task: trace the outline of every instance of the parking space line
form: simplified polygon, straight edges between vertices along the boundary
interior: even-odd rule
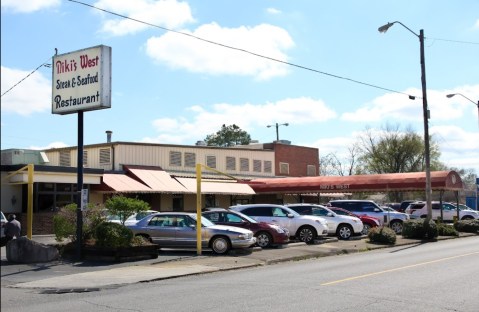
[[[444,261],[459,258],[477,254],[479,253],[479,250],[478,252],[474,252],[466,254],[449,257],[439,259],[420,263],[415,264],[402,267],[376,272],[371,273],[358,276],[355,276],[339,280],[329,282],[325,283],[322,283],[321,286],[327,286],[340,283],[359,279],[383,274],[392,272],[406,269],[425,265]]]

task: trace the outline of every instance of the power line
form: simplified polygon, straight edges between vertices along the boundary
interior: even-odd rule
[[[68,0],[68,1],[80,4],[113,15],[140,23],[167,31],[186,36],[208,43],[226,48],[231,49],[273,61],[298,68],[310,71],[335,78],[349,81],[355,83],[391,92],[405,95],[409,97],[409,99],[420,99],[421,97],[416,96],[399,91],[379,86],[369,83],[364,82],[350,78],[337,75],[325,72],[315,69],[301,65],[296,64],[284,61],[267,56],[263,55],[244,49],[231,46],[206,39],[190,34],[179,31],[174,30],[164,27],[146,22],[123,15],[103,9],[75,0]]]
[[[435,38],[425,37],[425,39],[439,41],[443,41],[455,43],[468,44],[479,45],[479,42],[473,42],[465,41],[453,40],[447,39]]]
[[[30,73],[25,77],[19,81],[14,85],[2,94],[0,97],[4,97],[3,96],[14,88],[21,83],[30,76],[34,73],[39,69],[44,66],[45,67],[51,67],[51,64],[46,63],[49,59],[48,60],[44,62],[36,68]]]

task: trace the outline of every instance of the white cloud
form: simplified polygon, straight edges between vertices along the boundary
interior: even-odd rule
[[[51,81],[46,78],[38,71],[33,73],[5,67],[1,66],[1,93],[3,94],[9,89],[13,87],[9,92],[2,96],[2,100],[1,107],[2,113],[7,112],[11,112],[23,115],[28,115],[37,112],[42,112],[51,109]],[[18,82],[19,84],[15,86]]]
[[[479,171],[479,132],[469,132],[457,126],[436,126],[431,127],[430,131],[435,141],[439,143],[441,154],[441,161],[445,163],[448,167],[469,168],[474,168]],[[468,155],[465,158],[464,155]]]
[[[268,8],[266,9],[267,13],[274,15],[280,14],[283,13],[279,10],[275,8]]]
[[[61,142],[53,142],[45,146],[41,147],[37,146],[32,146],[28,147],[28,149],[35,150],[45,150],[53,148],[61,148],[71,146]]]
[[[474,27],[475,29],[479,29],[479,19],[475,22]]]
[[[100,0],[93,5],[101,9],[109,10],[127,17],[154,25],[173,29],[183,26],[184,24],[194,22],[188,3],[174,0],[161,0],[157,1],[149,0],[137,0],[133,1],[127,0]],[[118,36],[137,33],[152,26],[132,20],[118,17],[118,18],[105,20],[101,30],[103,32]]]
[[[256,56],[244,52],[196,39],[189,36],[169,32],[160,37],[153,37],[148,40],[146,46],[147,55],[159,63],[165,63],[173,68],[181,68],[193,72],[217,75],[228,74],[232,75],[253,76],[257,79],[264,80],[278,76],[284,76],[289,72],[286,65],[281,63]],[[200,26],[193,32],[185,30],[184,33],[220,44],[241,49],[283,61],[289,61],[284,51],[294,47],[294,42],[286,30],[272,25],[264,24],[252,27],[224,28],[215,23],[211,23]]]
[[[423,104],[422,99],[418,98],[411,100],[404,94],[392,93],[388,93],[384,95],[376,98],[354,112],[346,112],[340,118],[347,121],[366,122],[374,122],[388,120],[418,121],[423,120]],[[473,98],[479,98],[479,85],[473,85],[471,86],[464,86],[456,89],[439,91],[433,90],[428,90],[427,98],[431,121],[440,121],[451,120],[461,118],[464,114],[468,114],[471,108],[470,104],[467,104],[468,101],[462,96],[456,96],[450,99],[445,95],[453,93],[467,94]],[[421,94],[421,90],[411,88],[403,92],[407,94]]]
[[[272,103],[256,105],[248,103],[241,105],[235,105],[224,103],[214,105],[210,111],[199,106],[194,106],[189,109],[195,114],[192,121],[182,118],[163,118],[152,121],[152,125],[160,134],[156,137],[143,138],[144,142],[155,142],[183,144],[189,144],[194,141],[204,137],[219,130],[223,124],[229,125],[235,124],[244,130],[250,133],[256,127],[264,127],[269,124],[273,124],[276,122],[288,121],[291,125],[298,124],[307,124],[316,123],[329,120],[336,117],[336,113],[325,105],[322,101],[304,97],[300,98],[286,99]]]
[[[60,5],[60,0],[20,0],[22,1],[16,0],[2,0],[1,5],[2,9],[10,9],[14,12],[21,13],[30,13],[44,9],[52,8],[56,7]]]

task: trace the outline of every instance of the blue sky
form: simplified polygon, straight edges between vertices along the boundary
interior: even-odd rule
[[[51,68],[39,65],[50,63],[56,47],[61,54],[99,45],[112,47],[112,108],[84,113],[84,145],[106,142],[106,130],[113,130],[113,141],[143,142],[192,145],[220,129],[222,124],[237,124],[259,142],[270,142],[276,139],[275,127],[265,127],[277,123],[290,123],[279,127],[280,139],[290,140],[292,144],[317,147],[321,156],[333,153],[346,160],[348,149],[367,128],[377,132],[388,124],[414,130],[423,135],[419,39],[398,23],[382,35],[377,29],[388,22],[399,21],[417,33],[424,28],[427,88],[430,113],[429,132],[440,145],[441,161],[451,167],[479,170],[479,123],[476,103],[479,99],[479,0],[422,0],[406,2],[401,0],[337,1],[307,0],[302,1],[262,0],[251,1],[205,0],[176,1],[172,0],[82,0],[87,4],[152,24],[311,69],[304,69],[212,44],[187,36],[122,18],[68,0],[1,0],[1,148],[41,149],[77,145],[77,115],[52,115],[51,110]],[[449,93],[460,93],[475,103],[459,95],[447,99]],[[408,94],[420,97],[410,101]],[[346,79],[378,86],[373,87]],[[7,91],[27,76],[20,84]]]

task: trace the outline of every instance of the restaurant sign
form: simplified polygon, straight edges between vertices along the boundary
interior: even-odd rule
[[[109,108],[111,107],[111,47],[102,45],[54,56],[52,63],[52,114],[68,114],[80,111],[88,111]]]

